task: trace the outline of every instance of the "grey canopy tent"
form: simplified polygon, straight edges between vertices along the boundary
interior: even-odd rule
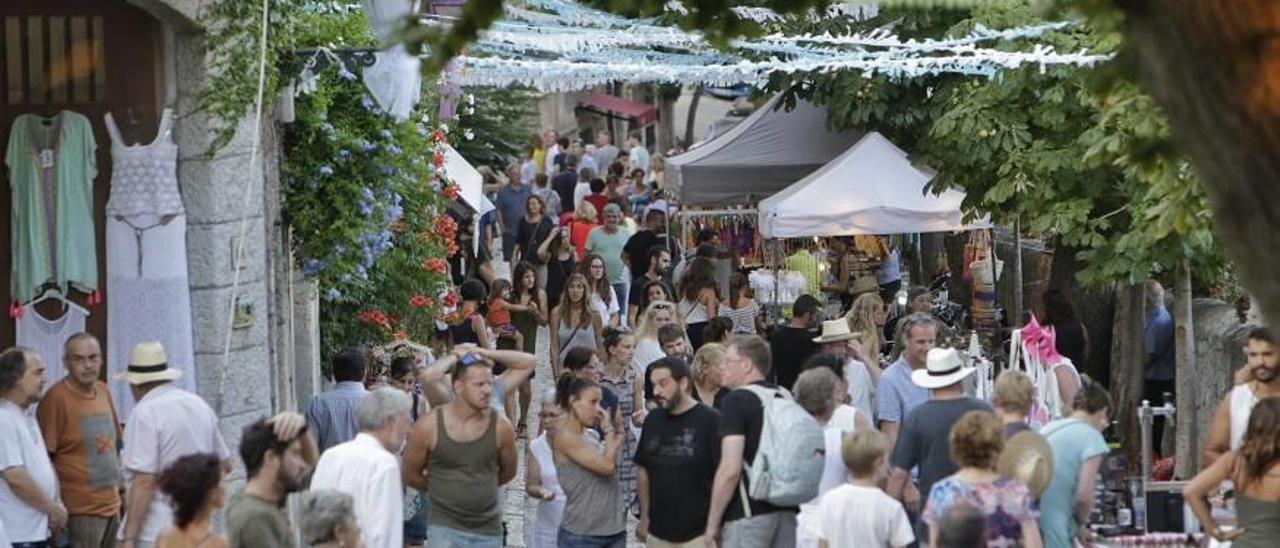
[[[665,174],[666,183],[681,204],[697,206],[753,203],[780,191],[816,170],[846,150],[862,135],[857,131],[833,132],[827,129],[827,109],[805,101],[798,101],[794,110],[779,109],[780,95],[774,97],[733,128],[685,153],[668,158]]]

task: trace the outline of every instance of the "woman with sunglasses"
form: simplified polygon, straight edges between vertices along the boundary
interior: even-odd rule
[[[390,386],[410,395],[413,401],[410,410],[411,420],[415,422],[430,410],[430,405],[417,389],[417,364],[415,358],[408,356],[399,356],[392,359],[389,369]],[[427,527],[426,519],[427,500],[419,491],[411,487],[406,487],[404,501],[405,514],[404,529],[404,541],[406,547],[424,546]]]
[[[526,546],[530,548],[556,548],[556,537],[563,518],[565,503],[565,493],[560,486],[550,442],[554,438],[563,413],[557,404],[555,388],[548,388],[542,392],[540,400],[538,436],[530,443],[525,461],[527,465],[525,490],[528,496],[535,501],[532,514],[526,518],[527,528]]]
[[[643,378],[648,365],[654,361],[666,357],[657,335],[659,328],[667,324],[673,323],[682,324],[675,304],[668,301],[655,301],[648,305],[638,319],[639,323],[635,332],[635,349],[631,367],[639,378]]]

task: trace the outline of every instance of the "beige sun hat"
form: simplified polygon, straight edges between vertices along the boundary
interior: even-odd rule
[[[116,377],[134,385],[163,381],[171,381],[180,378],[183,371],[170,368],[164,347],[160,342],[150,341],[137,344],[132,350],[127,370]]]
[[[1033,431],[1023,431],[1008,439],[997,461],[997,470],[1000,475],[1016,479],[1027,486],[1033,497],[1040,497],[1047,488],[1052,478],[1053,468],[1053,459],[1052,450],[1043,435]]]
[[[811,341],[820,344],[832,342],[846,341],[854,338],[859,335],[851,332],[847,320],[842,317],[837,319],[824,321],[822,324],[821,335]]]

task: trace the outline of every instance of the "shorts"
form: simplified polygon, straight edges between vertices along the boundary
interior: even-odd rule
[[[557,539],[557,544],[558,548],[625,548],[626,544],[626,533],[625,531],[612,535],[581,535],[572,533],[562,528],[558,530]]]
[[[428,527],[427,535],[430,539],[430,548],[503,548],[504,542],[502,535],[492,536],[472,533],[437,525]]]
[[[796,540],[797,513],[781,511],[737,519],[725,524],[722,532],[723,546],[738,548],[794,548]]]

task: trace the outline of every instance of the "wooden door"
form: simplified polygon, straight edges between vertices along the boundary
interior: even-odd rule
[[[160,23],[142,10],[121,0],[3,0],[0,4],[0,131],[7,146],[12,121],[21,114],[32,113],[48,116],[65,109],[85,115],[91,122],[96,143],[97,176],[94,181],[93,219],[95,227],[99,289],[105,293],[106,273],[104,208],[109,195],[111,170],[110,143],[103,115],[111,111],[128,143],[149,142],[155,137],[162,105],[162,37]],[[6,246],[0,254],[0,292],[7,310],[13,299],[11,292],[11,191],[8,169],[0,167],[0,245]],[[101,339],[106,356],[106,305],[86,306],[87,295],[71,290],[71,299],[90,310],[86,328]],[[7,348],[15,343],[15,321],[6,313],[0,316],[0,348]],[[45,318],[59,318],[63,312],[61,304],[52,299],[34,307]]]

